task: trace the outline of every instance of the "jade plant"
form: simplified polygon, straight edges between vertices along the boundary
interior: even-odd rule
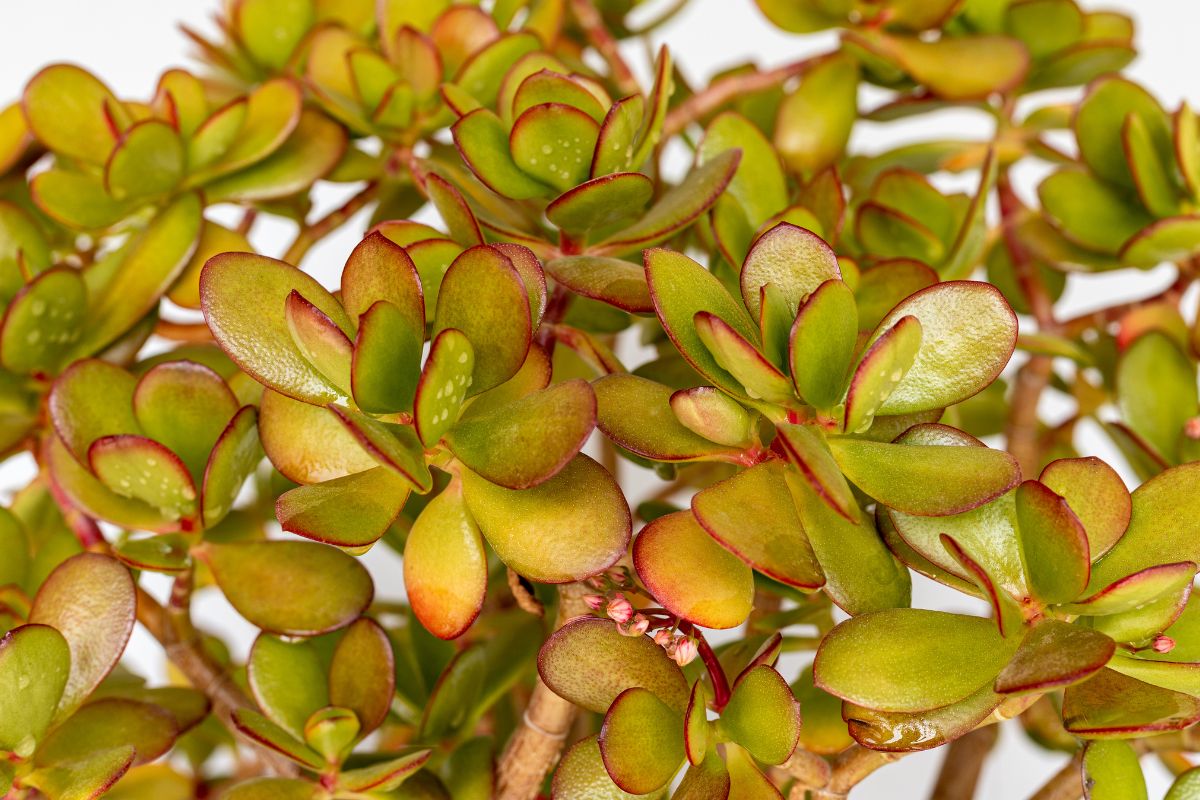
[[[627,798],[834,800],[906,753],[945,748],[935,798],[972,798],[1001,724],[1063,760],[1037,798],[1148,798],[1148,778],[1171,773],[1170,800],[1200,797],[1200,607],[1190,595],[1200,563],[1200,328],[1193,285],[1200,276],[1200,122],[1186,103],[1174,110],[1120,72],[1136,57],[1133,20],[1071,0],[732,0],[729,7],[797,37],[831,31],[828,51],[784,65],[739,64],[698,85],[649,39],[689,5],[628,0],[226,0],[211,35],[187,29],[198,63],[165,71],[138,96],[120,96],[80,65],[47,65],[0,114],[0,454],[34,468],[0,513],[0,796],[13,800],[220,798],[224,800],[623,800]],[[872,146],[873,127],[953,107],[991,134]],[[1125,287],[1094,310],[1073,317],[1062,299],[1118,268]],[[196,609],[218,598],[255,633],[244,640]],[[257,224],[269,216],[296,230],[280,247]],[[331,183],[349,199],[321,214]],[[348,228],[347,247],[312,247]],[[1147,271],[1173,274],[1155,295]]]

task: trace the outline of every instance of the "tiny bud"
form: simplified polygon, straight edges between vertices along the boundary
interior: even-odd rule
[[[642,615],[637,614],[628,623],[618,624],[618,631],[623,635],[635,637],[645,634],[649,626],[649,620]]]
[[[1167,653],[1174,649],[1176,643],[1173,638],[1163,635],[1158,635],[1153,642],[1152,648],[1155,652],[1162,653]]]
[[[673,642],[673,636],[670,630],[665,628],[661,628],[654,633],[653,638],[656,644],[662,647],[667,647]]]
[[[694,660],[698,654],[698,649],[694,640],[689,638],[684,638],[677,642],[673,656],[677,664],[682,667]]]
[[[619,586],[623,586],[629,584],[629,575],[626,567],[614,567],[607,570],[606,575],[610,581]]]
[[[1185,424],[1184,429],[1185,436],[1192,440],[1200,440],[1200,415],[1189,419]]]
[[[599,576],[594,576],[587,579],[586,583],[592,588],[598,590],[602,591],[606,588],[606,583],[605,579]]]
[[[634,612],[632,605],[623,595],[618,594],[608,603],[607,615],[612,619],[618,623],[627,623],[632,617]]]
[[[586,605],[593,611],[599,611],[605,604],[605,598],[601,595],[595,594],[585,595],[583,599]]]

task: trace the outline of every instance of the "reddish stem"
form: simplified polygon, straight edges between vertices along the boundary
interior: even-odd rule
[[[682,621],[679,626],[679,630],[683,633],[694,637],[697,644],[698,653],[710,676],[714,691],[713,707],[718,713],[724,708],[730,699],[731,692],[727,676],[717,657],[701,631],[690,622]]]

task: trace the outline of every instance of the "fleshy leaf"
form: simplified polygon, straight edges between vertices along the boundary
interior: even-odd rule
[[[868,348],[904,316],[913,316],[921,323],[923,344],[913,365],[880,408],[880,414],[901,414],[948,406],[972,396],[991,383],[1008,362],[1016,342],[1016,317],[998,290],[988,284],[970,281],[949,281],[919,291],[897,305],[881,322],[867,344]]]
[[[592,155],[600,128],[589,115],[572,106],[559,103],[545,103],[528,109],[514,122],[509,137],[512,159],[521,170],[539,182],[553,187],[562,193],[587,180]]]
[[[1117,399],[1123,418],[1132,430],[1169,462],[1175,461],[1179,435],[1186,422],[1200,411],[1200,396],[1197,388],[1196,367],[1171,338],[1157,331],[1150,331],[1138,337],[1122,355],[1117,368]]]
[[[236,730],[257,744],[281,754],[311,770],[319,770],[323,768],[325,759],[314,750],[262,715],[250,709],[242,708],[234,711],[231,716]]]
[[[7,370],[17,373],[49,375],[57,372],[71,347],[80,335],[86,310],[87,297],[85,284],[77,270],[56,268],[41,273],[16,293],[5,310],[0,326],[0,361]]]
[[[29,617],[29,622],[53,627],[65,638],[71,653],[70,673],[63,691],[58,714],[65,717],[85,700],[117,663],[132,632],[136,609],[136,601],[133,581],[128,570],[115,559],[95,553],[81,553],[62,562],[44,581],[35,597]]]
[[[598,744],[598,735],[594,734],[578,741],[567,750],[554,773],[552,784],[552,798],[564,798],[586,796],[595,800],[633,800],[638,796],[627,793],[617,786],[607,772]]]
[[[357,560],[335,548],[316,543],[289,541],[268,541],[220,544],[208,543],[200,553],[229,601],[246,619],[267,631],[296,636],[309,636],[338,629],[351,623],[368,605],[373,595],[373,586],[369,575]]]
[[[788,358],[796,391],[810,404],[821,409],[831,408],[841,400],[847,372],[857,341],[857,312],[854,296],[846,284],[838,280],[829,280],[819,285],[797,312],[789,337]],[[847,425],[851,430],[849,406],[851,402],[848,398]]]
[[[97,164],[105,162],[114,144],[119,130],[130,123],[129,113],[104,84],[81,68],[66,64],[55,64],[44,69],[31,79],[25,90],[23,104],[29,126],[35,136],[49,148],[64,155]],[[108,123],[109,114],[114,122]]]
[[[298,739],[303,737],[304,724],[313,713],[329,704],[326,669],[315,646],[307,641],[287,641],[267,633],[261,633],[254,642],[247,663],[247,680],[253,696],[268,718]]]
[[[354,435],[341,423],[338,416],[328,409],[298,401],[267,388],[263,393],[260,410],[259,433],[264,450],[275,467],[288,479],[301,484],[317,483],[374,468],[378,463],[358,442]]]
[[[414,329],[399,307],[389,302],[379,300],[361,316],[353,351],[351,370],[351,386],[355,402],[366,411],[374,413],[388,413],[411,410],[418,380],[424,331]]]
[[[697,520],[714,539],[755,569],[774,579],[799,588],[812,589],[821,586],[825,579],[793,503],[784,475],[789,468],[781,461],[772,460],[740,472],[695,494],[692,501],[692,510]]]
[[[843,712],[850,735],[863,747],[886,752],[909,752],[926,750],[938,747],[963,736],[976,728],[995,712],[1002,699],[987,685],[962,700],[940,708],[916,712],[888,712],[875,710],[850,703],[843,704]]]
[[[486,414],[475,416],[453,427],[446,436],[446,442],[451,451],[474,472],[492,482],[511,489],[523,489],[535,486],[553,476],[569,462],[588,439],[595,425],[596,399],[590,385],[583,380],[571,380],[536,392]]]
[[[292,489],[279,496],[275,506],[276,515],[284,530],[312,540],[347,548],[357,548],[369,546],[382,537],[395,520],[409,495],[410,483],[386,467],[380,467]]]
[[[356,246],[347,260],[341,276],[341,298],[347,313],[355,319],[366,313],[376,302],[383,300],[395,305],[403,314],[417,337],[424,338],[425,310],[422,287],[416,266],[407,252],[378,231],[372,231]]]
[[[293,289],[284,302],[284,315],[287,327],[297,348],[307,361],[327,380],[345,396],[351,393],[351,366],[353,347],[351,340],[334,322],[331,318]]]
[[[1123,534],[1128,526],[1132,509],[1130,494],[1123,481],[1114,469],[1096,457],[1056,460],[1046,466],[1039,477],[1039,481],[1064,499],[1083,525],[1088,539],[1090,556],[1094,561],[1107,553]]]
[[[684,758],[682,718],[678,710],[667,705],[646,688],[632,687],[619,693],[605,715],[598,742],[605,769],[618,787],[633,794],[647,794],[664,787],[677,771]]]
[[[504,197],[520,200],[544,196],[552,193],[550,187],[536,180],[521,169],[514,161],[509,149],[508,133],[502,121],[493,113],[480,107],[460,118],[451,128],[455,143],[463,159],[477,178],[489,188]]]
[[[994,683],[995,691],[1002,694],[1038,692],[1075,683],[1089,676],[1107,664],[1115,651],[1115,643],[1108,636],[1083,626],[1052,619],[1043,619],[1028,630],[1009,663],[1001,670]]]
[[[1016,495],[1019,541],[1029,586],[1035,597],[1047,603],[1063,603],[1074,599],[1086,588],[1090,574],[1089,544],[1082,524],[1064,500],[1038,481],[1026,481],[1017,488]]]
[[[1190,585],[1198,567],[1193,561],[1152,566],[1116,581],[1066,607],[1074,612],[1097,615],[1121,613],[1136,609],[1166,594],[1177,592]]]
[[[354,792],[377,791],[388,791],[397,789],[401,784],[422,767],[429,758],[432,751],[425,749],[410,752],[398,758],[364,767],[340,772],[336,788]]]
[[[31,756],[36,745],[45,733],[58,707],[69,678],[70,666],[70,651],[66,639],[55,629],[46,625],[31,624],[12,628],[0,641],[0,747],[23,757]]]
[[[455,329],[448,329],[439,333],[432,341],[428,357],[415,390],[414,409],[414,426],[422,443],[431,448],[457,422],[464,400],[474,381],[475,351],[465,334]]]
[[[484,602],[487,585],[487,565],[480,530],[464,505],[461,484],[453,483],[430,501],[413,523],[404,547],[404,578],[406,590],[414,613],[428,631],[443,639],[454,639],[468,629],[478,615]]]
[[[84,759],[38,768],[25,777],[24,782],[39,789],[48,796],[58,798],[95,797],[106,793],[129,769],[134,761],[135,749],[132,744],[91,753]]]
[[[363,448],[379,462],[409,483],[416,491],[423,493],[428,492],[434,483],[416,433],[409,426],[385,423],[368,416],[334,405],[328,406],[340,420],[354,435]]]
[[[153,440],[135,435],[105,436],[93,442],[88,451],[89,463],[94,474],[110,490],[121,496],[139,500],[157,509],[170,519],[181,520],[184,527],[190,529],[195,526],[198,509],[198,493],[186,466],[174,453]]]
[[[1083,752],[1082,769],[1088,800],[1148,800],[1145,779],[1140,766],[1138,754],[1128,742],[1119,740],[1094,740],[1087,743]]]
[[[167,711],[149,703],[118,697],[108,697],[89,702],[56,727],[39,746],[35,762],[40,766],[78,762],[97,751],[133,745],[137,754],[135,764],[144,764],[161,756],[171,747],[180,731],[174,717]]]
[[[595,574],[610,566],[624,553],[630,537],[631,519],[626,502],[617,484],[604,468],[580,453],[552,478],[530,489],[512,490],[491,483],[467,470],[463,471],[464,495],[467,507],[497,555],[518,573],[536,581],[554,583],[573,581]]]
[[[775,669],[764,664],[748,669],[736,682],[729,701],[721,713],[719,727],[733,741],[748,751],[759,761],[769,764],[782,764],[790,757],[797,743],[801,726],[801,709],[789,686]]]
[[[248,374],[276,391],[305,402],[322,405],[342,399],[344,395],[309,363],[293,339],[284,312],[285,302],[294,290],[335,323],[343,333],[353,330],[353,325],[338,301],[314,280],[291,265],[262,256],[240,253],[225,253],[209,259],[201,275],[201,296],[205,318],[219,345]]]
[[[1003,451],[982,447],[962,447],[954,445],[923,445],[875,442],[845,438],[831,438],[829,447],[838,465],[848,478],[864,492],[890,507],[909,514],[939,516],[960,513],[982,505],[1012,488],[1020,479],[1019,468],[1012,456]]]
[[[1185,694],[1154,686],[1121,674],[1111,669],[1102,669],[1084,682],[1068,687],[1064,694],[1062,709],[1063,721],[1067,731],[1083,738],[1126,738],[1131,735],[1183,729],[1200,719],[1200,700]]]
[[[729,372],[750,397],[784,405],[793,399],[793,387],[786,377],[749,341],[738,333],[734,328],[719,317],[706,311],[698,311],[693,320],[696,334],[720,367]]]
[[[779,287],[790,307],[796,308],[825,281],[841,279],[842,275],[834,252],[825,241],[812,231],[787,223],[780,223],[762,235],[751,248],[741,269],[739,284],[746,307],[756,318],[761,312],[760,288],[769,284]]]
[[[650,592],[663,606],[680,617],[705,627],[722,629],[735,627],[745,621],[752,607],[754,590],[752,571],[739,558],[721,546],[698,524],[690,511],[682,511],[657,518],[642,529],[634,543],[633,559],[639,577]],[[677,569],[682,558],[689,566],[683,573]]]
[[[856,521],[860,515],[857,502],[830,450],[829,441],[810,426],[782,424],[777,426],[778,440],[789,461],[821,500],[839,515],[850,521]]]
[[[876,339],[863,355],[852,375],[846,397],[845,430],[852,433],[865,432],[874,421],[876,412],[883,406],[915,362],[919,354],[923,336],[922,327],[915,316],[900,317],[893,326]]]
[[[229,512],[247,477],[264,456],[260,445],[257,424],[257,410],[252,406],[243,406],[234,416],[214,444],[205,467],[202,488],[202,521],[206,527],[215,526]]]
[[[647,285],[644,269],[636,264],[616,258],[592,256],[564,256],[547,261],[545,270],[558,282],[577,294],[607,303],[623,310],[635,313],[651,312],[654,308]]]
[[[601,176],[569,189],[550,203],[546,209],[546,215],[552,224],[570,233],[577,234],[608,226],[637,215],[642,210],[653,195],[653,182],[641,173],[626,172]]]
[[[707,705],[709,694],[703,681],[698,680],[693,684],[684,720],[683,736],[686,756],[690,764],[697,765],[702,763],[708,748],[709,739],[713,732],[707,717]]]
[[[672,408],[672,392],[669,387],[651,380],[627,373],[618,373],[598,379],[593,385],[597,402],[597,427],[616,444],[638,455],[658,461],[690,461],[735,454],[739,451],[735,448],[717,443],[697,434],[680,422]]]
[[[688,703],[689,687],[678,666],[667,656],[665,651],[646,636],[627,637],[621,634],[610,620],[588,617],[571,620],[547,639],[538,657],[538,669],[542,679],[556,694],[590,711],[605,714],[617,696],[628,689],[638,687],[646,689],[677,713],[682,714]]]
[[[962,700],[992,680],[1009,659],[1012,647],[1003,640],[990,620],[936,611],[913,609],[891,609],[855,617],[838,625],[823,639],[813,666],[817,686],[849,702],[882,711],[911,712],[929,710]],[[871,652],[871,659],[864,660],[863,653]]]
[[[167,447],[177,455],[197,483],[201,481],[212,449],[239,407],[238,400],[223,379],[211,369],[191,361],[169,361],[150,367],[139,380],[132,401],[135,416],[146,436]]]
[[[395,674],[393,649],[386,633],[378,624],[369,618],[363,617],[351,624],[335,647],[329,669],[329,698],[332,705],[353,711],[361,726],[363,736],[379,727],[387,716],[393,699]]]

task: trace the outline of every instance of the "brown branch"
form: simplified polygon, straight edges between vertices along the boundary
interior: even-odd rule
[[[1110,324],[1118,321],[1128,313],[1141,307],[1162,302],[1177,303],[1196,277],[1181,266],[1180,273],[1175,281],[1166,289],[1159,293],[1143,299],[1120,303],[1064,320],[1060,327],[1063,333],[1070,336],[1077,336],[1087,330],[1094,328],[1105,328]]]
[[[998,738],[998,725],[988,725],[979,728],[952,742],[946,750],[937,782],[931,796],[931,800],[970,800],[974,797],[978,781],[984,764]]]
[[[545,777],[557,760],[577,715],[578,708],[553,692],[538,678],[520,724],[510,738],[497,766],[496,800],[535,800]],[[560,587],[556,629],[571,619],[589,613],[583,598],[590,590],[584,584],[574,583]]]
[[[731,75],[713,82],[710,86],[688,98],[666,116],[663,132],[664,138],[676,135],[695,122],[740,96],[772,88],[801,73],[816,60],[825,56],[804,59],[762,72],[748,72]]]
[[[905,753],[870,750],[857,745],[853,745],[837,757],[833,764],[829,782],[825,787],[818,789],[811,794],[812,800],[843,800],[855,786],[878,769],[903,757]]]
[[[1035,794],[1031,796],[1030,800],[1079,800],[1083,794],[1082,763],[1082,751],[1080,751],[1057,773],[1050,778]]]
[[[620,53],[618,43],[607,28],[601,15],[591,0],[571,0],[572,13],[588,40],[609,65],[612,80],[625,95],[641,94],[641,89],[631,69]]]
[[[355,214],[376,198],[379,187],[377,183],[372,181],[338,208],[311,224],[303,224],[282,260],[297,266],[311,247],[345,223]]]
[[[829,762],[819,756],[798,747],[789,759],[779,769],[794,780],[788,795],[788,800],[805,800],[808,791],[821,789],[828,785],[832,772]]]
[[[162,319],[158,319],[155,324],[154,333],[170,341],[193,344],[207,344],[213,342],[212,334],[206,323],[202,322],[192,323],[183,323]]]

